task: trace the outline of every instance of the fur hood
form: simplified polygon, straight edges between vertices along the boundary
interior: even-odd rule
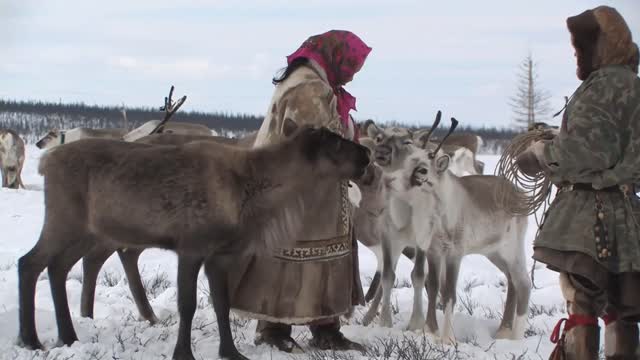
[[[346,138],[353,140],[354,136],[354,128],[353,121],[349,122],[349,128],[345,130],[337,110],[337,99],[327,79],[326,73],[315,61],[310,60],[308,64],[297,69],[284,81],[276,87],[264,120],[258,132],[254,146],[260,146],[277,141],[281,138],[283,123],[286,118],[290,118],[300,126],[305,125],[324,126],[342,135]]]
[[[608,65],[620,65],[629,66],[636,74],[638,70],[638,46],[633,42],[631,32],[624,19],[616,9],[606,6],[599,6],[567,19],[567,27],[572,36],[572,42],[578,58],[578,66],[577,75],[582,80],[586,79],[591,72]]]

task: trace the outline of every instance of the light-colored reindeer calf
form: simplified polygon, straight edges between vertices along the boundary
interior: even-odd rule
[[[60,130],[55,128],[50,131],[35,144],[40,149],[46,150],[64,144],[87,138],[95,138],[119,140],[127,133],[124,129],[116,128],[94,129],[92,128],[79,127],[66,130]]]
[[[412,230],[407,221],[394,222],[390,215],[390,204],[387,196],[383,169],[373,162],[368,168],[364,176],[356,183],[360,189],[362,196],[359,207],[355,208],[354,221],[355,231],[359,241],[369,248],[375,255],[378,262],[376,274],[380,274],[384,269],[395,268],[394,264],[390,264],[383,261],[392,257],[384,257],[385,251],[392,251],[384,246],[388,244],[393,244],[393,250],[397,250],[396,259],[405,247],[414,247],[413,237],[407,232]],[[370,291],[374,287],[375,295],[368,311],[363,318],[363,325],[368,325],[375,317],[382,298],[381,286],[373,281],[370,287]],[[381,324],[388,327],[392,325],[390,302],[385,298],[382,305],[381,318]],[[415,268],[424,268],[424,254],[420,253],[412,259],[418,264]]]
[[[163,125],[164,130],[161,133],[169,133],[177,135],[189,135],[212,136],[217,136],[218,133],[204,125],[193,123],[169,121]],[[161,121],[159,120],[150,120],[127,133],[123,136],[123,140],[126,141],[132,142],[150,134]]]
[[[452,317],[456,299],[456,289],[460,264],[463,257],[469,254],[480,254],[485,256],[506,275],[508,282],[507,296],[502,321],[496,337],[503,338],[522,339],[525,329],[531,285],[527,275],[524,238],[527,226],[527,218],[523,216],[514,216],[504,211],[497,203],[494,195],[497,190],[513,192],[512,199],[521,199],[523,195],[503,177],[480,175],[459,177],[449,170],[450,157],[441,151],[418,150],[408,157],[402,169],[394,173],[387,190],[391,198],[397,197],[411,206],[411,224],[417,245],[428,254],[430,282],[428,282],[429,296],[426,330],[436,333],[438,328],[435,312],[436,292],[431,290],[441,288],[445,310],[445,318],[441,338],[446,342],[455,342]],[[441,276],[434,276],[443,268],[444,284],[438,284]],[[419,286],[423,283],[417,279],[413,286]]]
[[[474,172],[465,175],[479,175],[484,173],[484,163],[476,158],[479,150],[483,145],[483,141],[480,136],[469,133],[453,133],[444,140],[442,149],[448,154],[447,148],[463,148],[469,150],[472,158],[464,161],[471,161],[474,171]],[[437,142],[437,137],[431,140]],[[455,160],[453,156],[451,160]]]
[[[24,185],[21,178],[21,172],[23,167],[25,156],[25,149],[24,142],[15,131],[7,129],[0,129],[0,172],[2,176],[2,187],[6,187],[15,189],[24,188]]]
[[[405,160],[414,150],[416,145],[421,146],[426,146],[432,131],[424,129],[415,132],[408,129],[399,127],[379,128],[372,120],[368,120],[362,127],[362,131],[366,131],[368,136],[359,140],[371,149],[376,163],[380,165],[386,173],[400,169]],[[451,134],[444,142],[442,148],[451,158],[450,169],[456,174],[460,176],[475,174],[481,174],[484,164],[476,159],[476,154],[483,141],[479,136],[469,134]],[[372,300],[380,286],[380,278],[382,270],[382,255],[381,238],[375,241],[367,240],[371,245],[366,245],[373,251],[377,258],[378,266],[365,297],[366,302]],[[406,247],[400,248],[405,244],[399,239],[391,238],[392,246],[411,260],[415,261],[416,253],[412,241],[405,239],[410,242]],[[404,215],[401,219],[397,215],[394,221],[398,226],[403,227],[407,225],[407,220],[410,216],[410,210],[407,205],[396,199],[393,204],[399,215],[401,211]],[[371,308],[377,309],[377,305],[380,301],[381,292]],[[363,208],[361,212],[367,213],[373,210]],[[368,196],[374,196],[372,191],[369,191]],[[369,314],[367,321],[373,315]],[[365,232],[361,230],[355,233]]]
[[[136,128],[128,132],[124,129],[120,128],[110,128],[98,129],[79,127],[67,130],[52,129],[42,138],[36,144],[37,148],[45,150],[50,149],[56,146],[88,138],[94,138],[118,140],[134,141],[147,135],[160,123],[160,120],[151,120]],[[183,135],[197,135],[208,136],[217,135],[216,132],[203,125],[199,124],[180,122],[169,122],[164,125],[164,129],[163,133],[167,133]]]
[[[357,183],[362,193],[361,206],[355,210],[354,222],[358,239],[374,253],[377,259],[377,269],[367,294],[369,298],[373,300],[363,320],[365,326],[373,321],[382,300],[381,319],[381,325],[389,328],[392,324],[390,294],[395,278],[395,268],[402,253],[414,262],[414,268],[412,272],[412,282],[424,280],[425,253],[417,247],[410,224],[412,209],[403,199],[396,197],[387,197],[384,182],[385,171],[378,164],[370,166],[365,176]],[[460,148],[454,145],[449,145],[447,150],[452,158],[451,165],[451,171],[460,176],[472,174],[476,171],[470,150],[466,148]],[[409,330],[422,329],[424,325],[424,313],[422,305],[422,292],[423,286],[414,287],[414,299],[411,320],[408,326]],[[403,161],[403,157],[407,157],[420,148],[410,145],[403,155],[393,160],[398,162]],[[387,290],[383,291],[380,285],[380,274],[384,274],[384,280],[382,286],[386,286]],[[438,290],[437,286],[431,289],[431,294],[437,294]],[[439,272],[433,272],[433,276],[438,276]]]
[[[220,339],[219,356],[235,359],[246,359],[235,348],[230,328],[227,276],[238,256],[249,253],[261,253],[280,246],[281,239],[295,239],[302,230],[298,218],[303,213],[301,195],[314,190],[319,182],[329,184],[360,177],[369,163],[369,151],[364,147],[347,140],[327,129],[314,129],[305,127],[298,130],[283,142],[257,149],[241,149],[211,142],[192,142],[182,146],[159,146],[98,139],[85,139],[48,151],[41,160],[39,170],[45,181],[45,220],[39,240],[34,247],[18,260],[20,343],[29,348],[43,348],[36,333],[34,299],[38,275],[46,267],[49,273],[60,342],[69,345],[77,340],[69,311],[65,286],[67,274],[71,267],[96,244],[107,243],[114,248],[143,248],[156,247],[173,250],[178,254],[178,309],[180,316],[179,330],[173,358],[194,360],[191,345],[191,326],[196,307],[197,275],[203,262],[213,297]]]

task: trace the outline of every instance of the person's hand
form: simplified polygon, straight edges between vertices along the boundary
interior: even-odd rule
[[[536,141],[531,145],[522,153],[518,156],[516,160],[516,164],[521,171],[527,175],[534,176],[543,170],[544,152],[544,148],[545,144],[541,141]]]
[[[560,131],[560,129],[559,128],[551,127],[550,128],[544,129],[542,136],[543,139],[547,140],[551,140],[559,135]]]

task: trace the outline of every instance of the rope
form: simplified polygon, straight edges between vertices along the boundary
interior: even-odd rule
[[[533,142],[553,138],[553,134],[543,128],[538,128],[516,136],[504,150],[493,174],[503,177],[508,180],[496,187],[494,197],[500,208],[515,216],[525,216],[534,215],[537,228],[535,237],[537,237],[543,223],[551,201],[552,189],[552,183],[542,170],[533,176],[523,173],[516,164],[517,159]],[[537,261],[535,259],[530,274],[533,288],[537,289],[535,282],[534,272]],[[542,216],[538,218],[538,208],[543,207]],[[517,190],[513,191],[515,186]]]
[[[534,142],[539,140],[548,139],[552,136],[548,131],[536,129],[516,136],[509,144],[503,152],[494,172],[495,175],[506,178],[508,181],[499,186],[495,190],[495,198],[498,204],[506,211],[511,214],[518,216],[527,216],[532,214],[536,214],[536,224],[540,224],[537,217],[536,211],[550,198],[552,185],[548,177],[541,171],[533,176],[528,175],[522,172],[516,164],[517,157],[521,154]],[[519,191],[513,191],[512,185],[515,185]]]

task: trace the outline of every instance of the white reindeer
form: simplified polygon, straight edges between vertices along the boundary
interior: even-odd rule
[[[403,168],[391,174],[387,189],[390,198],[403,201],[410,206],[410,224],[417,248],[427,253],[429,277],[428,286],[428,311],[425,330],[437,334],[438,327],[435,315],[435,303],[437,288],[441,290],[445,311],[445,318],[441,338],[446,344],[455,342],[452,319],[453,311],[456,301],[456,288],[461,260],[466,254],[483,254],[507,276],[508,288],[503,318],[496,337],[518,339],[523,337],[526,322],[531,285],[527,275],[524,245],[524,238],[527,226],[527,217],[514,216],[506,212],[497,204],[493,195],[498,190],[513,192],[513,200],[522,194],[504,178],[486,175],[478,175],[459,177],[449,170],[450,157],[438,148],[433,150],[418,149],[406,159]],[[414,290],[421,295],[424,272],[414,269],[412,276]],[[421,306],[415,304],[410,326],[415,328],[422,315],[419,311]],[[391,286],[383,284],[383,292]],[[393,261],[394,254],[389,254],[392,258],[384,262]],[[421,303],[421,296],[413,298]],[[441,289],[440,274],[444,280]],[[391,207],[391,218],[395,209]],[[402,213],[395,215],[406,216]]]
[[[367,120],[360,131],[366,132],[369,136],[360,139],[360,143],[368,147],[376,156],[376,163],[387,172],[399,169],[408,155],[412,153],[414,148],[413,143],[422,144],[429,141],[430,132],[425,129],[415,132],[405,128],[394,127],[381,129],[371,120]],[[359,240],[375,254],[378,266],[365,297],[366,302],[372,300],[380,284],[380,277],[382,269],[382,255],[381,238],[371,236],[369,229],[371,225],[371,214],[380,214],[383,207],[387,207],[387,200],[382,200],[378,188],[372,189],[370,185],[357,184],[361,187],[368,187],[367,194],[362,195],[363,207],[356,212],[355,225]],[[476,154],[483,140],[477,135],[463,133],[447,138],[442,149],[451,156],[450,170],[460,176],[481,174],[484,164],[476,159]],[[401,250],[403,255],[414,261],[416,256],[414,246],[408,246]],[[402,220],[396,218],[396,223],[401,224]],[[394,243],[399,246],[398,239]],[[357,216],[358,211],[363,215]],[[395,207],[402,207],[400,203]],[[376,302],[380,301],[379,297]]]
[[[121,139],[126,132],[124,129],[116,128],[95,129],[83,127],[77,127],[66,130],[62,130],[55,128],[50,130],[36,143],[36,147],[43,150],[47,150],[60,145],[86,138],[94,138],[111,139],[116,140]]]
[[[128,132],[124,129],[120,128],[110,128],[98,129],[79,127],[66,130],[52,129],[35,144],[40,149],[47,150],[60,145],[87,138],[97,138],[117,140],[123,140],[132,142],[149,134],[160,122],[160,120],[151,120],[136,128]],[[170,122],[164,125],[164,133],[168,133],[184,135],[199,135],[214,136],[218,133],[201,124],[178,122]]]
[[[193,135],[214,136],[218,135],[216,131],[211,129],[204,125],[200,124],[184,122],[166,122],[163,126],[164,128],[163,133],[170,133],[180,135]],[[161,120],[151,120],[130,131],[123,136],[123,141],[131,142],[148,135],[161,123]]]
[[[15,188],[13,189],[25,188],[21,178],[21,172],[23,167],[25,156],[25,149],[24,142],[15,131],[7,129],[0,129],[0,172],[2,175],[2,187]]]
[[[380,286],[380,276],[383,271],[384,258],[383,253],[383,245],[386,241],[387,248],[386,252],[390,254],[389,258],[394,260],[387,265],[394,269],[402,253],[416,264],[411,278],[416,281],[415,272],[424,267],[424,253],[415,249],[415,241],[411,235],[409,224],[411,216],[411,209],[406,202],[398,198],[389,198],[386,194],[386,189],[384,185],[384,172],[379,165],[372,163],[367,171],[367,173],[360,181],[356,182],[361,192],[361,199],[354,215],[354,222],[358,240],[373,252],[377,260],[377,269],[367,294],[368,300],[374,299],[369,309],[363,320],[363,325],[368,325],[374,319],[382,297],[382,292]],[[423,328],[424,319],[417,315],[423,313],[421,306],[421,293],[416,291],[414,297],[414,315],[408,329],[414,330]],[[391,316],[390,301],[384,301],[381,322],[383,326],[391,326]],[[472,172],[473,168],[459,168],[450,170],[456,174],[464,174]],[[386,281],[391,286],[395,280]],[[437,286],[433,292],[437,293]]]

